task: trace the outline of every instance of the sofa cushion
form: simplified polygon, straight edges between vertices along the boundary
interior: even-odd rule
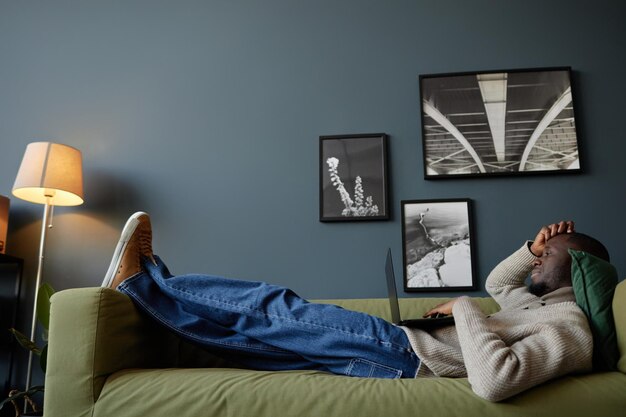
[[[289,371],[275,372],[212,368],[208,369],[138,369],[121,371],[109,377],[90,417],[236,416],[240,417],[259,416],[299,417],[310,416],[338,417],[423,416],[505,417],[552,416],[617,416],[624,408],[624,393],[626,389],[626,376],[620,373],[600,373],[564,377],[532,389],[501,403],[492,403],[475,396],[466,378],[447,378],[385,379],[347,377],[312,371]]]
[[[589,321],[594,340],[593,363],[594,370],[601,371],[615,370],[619,357],[614,319],[612,309],[612,305],[615,288],[618,282],[616,269],[609,263],[595,256],[585,252],[570,249],[569,252],[572,258],[572,281],[577,303],[586,315]]]

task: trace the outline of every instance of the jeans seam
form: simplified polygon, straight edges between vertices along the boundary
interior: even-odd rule
[[[354,359],[349,362],[348,369],[346,370],[346,374],[349,375],[351,375],[353,367],[354,367],[355,360]]]
[[[252,312],[271,318],[275,318],[294,323],[300,323],[324,329],[332,330],[373,341],[394,349],[401,351],[407,351],[406,347],[372,337],[352,332],[337,328],[300,320],[296,320],[281,316],[267,313],[261,310],[250,307],[230,303],[219,300],[213,298],[200,296],[183,289],[170,285],[163,280],[163,283],[173,290],[188,295],[193,298],[207,300],[219,304]]]

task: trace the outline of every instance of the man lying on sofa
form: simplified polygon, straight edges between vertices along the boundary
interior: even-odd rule
[[[549,380],[569,373],[590,371],[592,367],[592,336],[586,316],[576,304],[571,281],[569,248],[585,251],[608,261],[608,253],[602,244],[589,236],[574,232],[574,222],[564,221],[542,227],[533,242],[528,242],[497,266],[487,278],[486,288],[502,309],[497,313],[487,317],[470,298],[464,296],[434,308],[426,314],[454,314],[456,324],[429,331],[398,327],[380,318],[331,305],[309,303],[288,289],[268,284],[196,274],[173,276],[159,257],[153,255],[150,218],[146,213],[137,212],[126,223],[103,284],[127,294],[139,308],[175,333],[247,368],[263,370],[298,370],[311,369],[358,377],[411,378],[424,376],[468,377],[474,393],[490,401],[499,401]],[[531,285],[527,288],[524,281],[532,269]]]

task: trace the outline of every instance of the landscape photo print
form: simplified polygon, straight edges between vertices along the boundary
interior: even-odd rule
[[[402,232],[403,242],[404,288],[406,292],[435,291],[459,291],[476,289],[474,266],[474,252],[471,219],[471,201],[467,199],[447,199],[443,200],[402,200]]]

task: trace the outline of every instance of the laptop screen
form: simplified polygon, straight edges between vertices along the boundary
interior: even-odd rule
[[[390,306],[392,322],[397,325],[401,320],[396,287],[395,276],[391,251],[389,247],[387,254],[385,266],[385,270],[387,282],[388,294]]]

